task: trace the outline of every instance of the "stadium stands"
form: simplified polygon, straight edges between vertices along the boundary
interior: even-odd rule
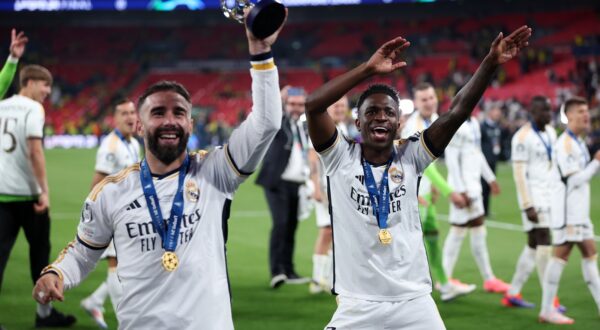
[[[495,30],[507,31],[526,23],[536,28],[532,47],[518,61],[511,62],[499,73],[495,83],[484,96],[491,99],[510,99],[525,102],[533,95],[541,93],[550,96],[556,103],[563,90],[583,90],[573,54],[573,48],[597,43],[600,27],[596,13],[590,10],[577,10],[518,14],[506,13],[483,15],[477,19],[464,20],[456,14],[434,19],[390,20],[312,21],[290,22],[284,31],[281,46],[276,49],[282,84],[299,85],[310,91],[358,60],[363,60],[380,43],[396,35],[403,35],[413,42],[407,54],[408,66],[404,75],[386,78],[384,82],[393,84],[408,98],[412,84],[427,79],[437,84],[444,105],[466,80],[486,51]],[[210,118],[222,117],[232,126],[239,118],[239,112],[247,112],[251,103],[249,91],[250,80],[246,73],[246,46],[239,26],[224,20],[218,24],[207,26],[148,27],[144,26],[100,27],[57,27],[27,28],[31,40],[27,60],[44,62],[56,76],[57,88],[48,107],[49,132],[64,133],[98,131],[86,123],[111,117],[107,108],[117,92],[137,96],[143,88],[160,79],[178,80],[190,89],[195,105],[212,111]],[[6,35],[1,35],[0,41],[6,44]],[[587,62],[594,56],[582,59]],[[69,38],[56,38],[63,35]]]

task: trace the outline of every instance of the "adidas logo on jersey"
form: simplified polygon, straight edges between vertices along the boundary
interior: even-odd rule
[[[362,183],[360,184],[364,184],[365,178],[364,180],[364,175],[358,175],[354,177],[356,178],[356,179]]]
[[[130,203],[128,207],[126,209],[127,211],[139,208],[141,207],[141,205],[136,199],[134,202]]]

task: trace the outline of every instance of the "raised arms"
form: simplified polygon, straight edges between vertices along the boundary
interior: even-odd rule
[[[465,120],[469,118],[474,108],[486,89],[496,70],[501,64],[505,63],[515,57],[521,49],[527,46],[532,30],[526,26],[522,26],[506,37],[501,32],[492,43],[489,53],[485,58],[473,76],[463,88],[458,93],[453,99],[450,107],[450,111],[443,115],[430,126],[425,132],[427,140],[430,141],[435,153],[441,153],[446,147],[458,129]]]
[[[28,41],[28,39],[21,30],[18,34],[15,29],[11,29],[11,34],[10,55],[5,64],[0,72],[0,99],[4,97],[4,96],[8,90],[16,72],[18,60],[21,58],[25,50],[25,46]]]
[[[318,146],[325,144],[334,134],[336,128],[334,122],[326,111],[327,107],[334,103],[338,100],[354,87],[363,81],[377,74],[385,74],[390,73],[402,67],[406,66],[406,62],[399,61],[400,55],[410,44],[407,40],[401,37],[397,37],[381,46],[366,63],[361,64],[355,68],[329,81],[308,96],[306,104],[306,112],[308,123],[309,134],[314,146],[318,149]]]

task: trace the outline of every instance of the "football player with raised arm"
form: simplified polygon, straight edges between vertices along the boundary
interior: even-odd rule
[[[325,109],[358,84],[375,75],[390,73],[407,65],[399,57],[410,44],[405,38],[398,37],[382,45],[368,61],[326,83],[309,96],[306,106],[309,133],[315,149],[322,158],[327,175],[333,234],[334,277],[333,290],[338,295],[339,305],[326,329],[443,329],[444,325],[431,295],[432,286],[419,215],[417,193],[420,177],[427,166],[442,153],[456,131],[470,115],[499,66],[517,55],[520,49],[527,45],[531,30],[524,25],[505,38],[501,32],[493,42],[489,52],[474,75],[453,100],[450,110],[423,132],[402,140],[395,140],[400,124],[399,98],[396,91],[388,85],[373,85],[360,95],[358,102],[358,117],[355,122],[362,136],[362,144],[344,139]]]
[[[161,81],[147,88],[140,97],[137,105],[141,123],[140,135],[144,137],[145,157],[141,162],[103,180],[92,191],[84,204],[76,238],[43,273],[36,285],[32,296],[40,303],[63,299],[63,290],[76,286],[93,268],[112,239],[119,258],[117,274],[123,289],[123,295],[117,309],[119,329],[233,329],[230,289],[227,271],[226,255],[227,223],[232,197],[239,185],[256,169],[281,124],[282,108],[277,69],[270,49],[280,30],[263,40],[259,39],[246,30],[251,63],[253,109],[244,122],[232,132],[228,145],[208,153],[187,154],[186,147],[192,128],[190,95],[183,86],[175,82]]]
[[[24,53],[25,49],[28,39],[21,30],[18,34],[15,29],[11,29],[11,43],[9,48],[10,52],[8,57],[4,65],[0,71],[0,100],[4,97],[10,86],[16,73],[19,59],[21,58]]]

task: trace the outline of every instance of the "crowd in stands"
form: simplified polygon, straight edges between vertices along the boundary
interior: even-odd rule
[[[282,34],[276,50],[282,85],[301,86],[309,92],[327,80],[366,58],[377,45],[393,36],[402,35],[413,43],[407,53],[408,68],[399,73],[385,78],[407,98],[411,97],[412,86],[422,81],[432,82],[436,87],[441,103],[441,112],[447,109],[450,99],[468,80],[482,57],[486,54],[495,30],[509,31],[522,24],[529,24],[535,31],[532,44],[519,60],[511,62],[498,72],[479,107],[483,110],[492,105],[499,105],[505,114],[505,124],[512,133],[526,118],[525,107],[532,95],[541,94],[550,97],[557,113],[562,101],[570,95],[582,95],[589,99],[597,118],[600,97],[598,61],[600,57],[600,26],[598,16],[592,9],[541,13],[487,15],[475,20],[452,16],[426,20],[405,20],[301,22],[290,22]],[[121,93],[134,99],[145,87],[160,79],[170,79],[183,82],[191,91],[193,104],[198,107],[197,136],[201,146],[218,144],[225,140],[228,132],[250,108],[249,81],[246,73],[245,42],[238,32],[239,26],[223,19],[223,24],[214,26],[146,27],[45,27],[26,31],[30,39],[27,62],[39,62],[49,67],[55,76],[55,86],[47,106],[47,134],[91,134],[99,136],[107,132],[111,126],[111,102]],[[600,134],[596,132],[591,141],[597,145]],[[357,93],[366,86],[358,86]]]

